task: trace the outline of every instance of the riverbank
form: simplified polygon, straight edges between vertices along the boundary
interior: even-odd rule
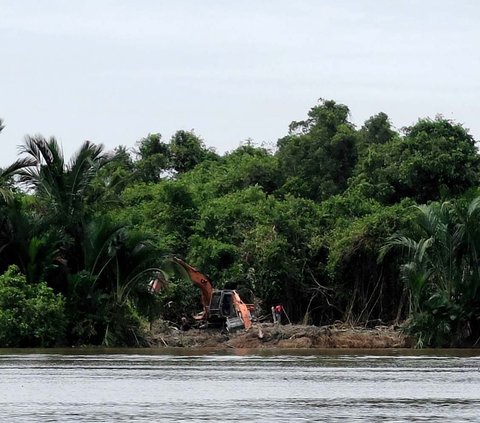
[[[223,332],[219,329],[191,329],[187,331],[182,331],[175,328],[162,325],[154,325],[150,337],[150,346],[155,347],[189,347],[193,348],[206,347],[231,348],[349,348],[369,349],[390,348],[407,348],[411,346],[410,339],[394,327],[380,326],[374,328],[354,327],[342,324],[321,327],[297,325],[275,325],[271,323],[257,323],[249,330],[240,330],[230,333]]]

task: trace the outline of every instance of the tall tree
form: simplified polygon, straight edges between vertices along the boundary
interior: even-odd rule
[[[153,133],[137,142],[137,151],[136,149],[137,160],[135,163],[140,180],[147,183],[155,183],[161,180],[163,174],[170,169],[171,161],[171,155],[169,145],[163,142],[159,133]]]
[[[206,148],[202,139],[200,138],[192,131],[178,130],[172,137],[170,141],[170,148],[172,160],[172,168],[177,172],[181,174],[193,169],[196,166],[203,161],[209,159],[216,159],[217,157],[214,152]]]
[[[54,137],[47,141],[42,137],[27,137],[21,151],[30,159],[31,167],[21,172],[21,181],[34,190],[39,197],[45,201],[45,206],[49,208],[59,220],[65,224],[81,222],[83,215],[89,211],[88,196],[91,183],[99,169],[108,162],[108,157],[103,151],[103,146],[86,141],[72,158],[70,162],[66,163],[59,145]]]
[[[366,120],[364,124],[359,131],[359,141],[358,145],[359,155],[361,156],[367,153],[370,146],[374,145],[385,144],[399,137],[399,134],[394,130],[387,114],[381,112]]]
[[[21,181],[34,191],[39,201],[40,213],[46,227],[54,227],[62,231],[66,236],[62,250],[66,253],[64,258],[72,269],[77,269],[81,260],[79,256],[83,227],[93,214],[97,203],[94,203],[95,195],[91,195],[92,184],[99,169],[109,160],[107,155],[103,151],[103,146],[94,144],[88,141],[84,143],[68,164],[65,161],[61,149],[54,137],[47,140],[42,137],[27,137],[21,151],[26,155],[33,165],[21,171]]]
[[[351,182],[351,188],[360,190],[365,196],[375,198],[385,203],[395,203],[406,197],[412,198],[420,203],[441,199],[442,195],[457,196],[478,184],[480,172],[480,158],[473,138],[463,126],[438,116],[435,120],[421,119],[414,125],[405,129],[405,136],[396,138],[384,144],[372,144],[355,169],[355,176]]]
[[[342,192],[346,187],[347,181],[351,174],[357,158],[356,144],[357,136],[352,123],[348,121],[349,113],[348,107],[330,100],[322,100],[319,104],[311,109],[306,120],[291,123],[289,135],[279,140],[277,144],[278,148],[277,156],[285,181],[281,191],[316,200],[322,200],[334,194]]]

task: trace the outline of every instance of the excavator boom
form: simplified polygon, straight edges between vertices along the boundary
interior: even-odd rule
[[[173,261],[180,265],[187,273],[190,279],[194,284],[200,288],[201,292],[201,300],[205,317],[208,316],[210,304],[212,296],[214,289],[212,284],[208,278],[202,273],[198,270],[177,257],[173,257]]]

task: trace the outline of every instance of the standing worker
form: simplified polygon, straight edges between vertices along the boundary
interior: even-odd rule
[[[182,314],[180,321],[181,321],[180,329],[183,331],[188,331],[190,328],[189,322],[186,314]]]
[[[283,309],[282,305],[279,304],[274,307],[274,323],[282,324],[281,323],[281,321]]]

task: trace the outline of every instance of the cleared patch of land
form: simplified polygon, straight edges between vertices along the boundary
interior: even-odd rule
[[[275,325],[271,323],[257,323],[249,330],[240,330],[230,333],[216,329],[191,329],[187,331],[183,331],[170,327],[154,327],[151,334],[150,345],[154,347],[190,347],[194,348],[203,347],[234,348],[347,348],[365,349],[402,348],[411,347],[411,341],[395,327],[379,326],[374,328],[354,327],[346,325],[316,326],[290,325]]]

